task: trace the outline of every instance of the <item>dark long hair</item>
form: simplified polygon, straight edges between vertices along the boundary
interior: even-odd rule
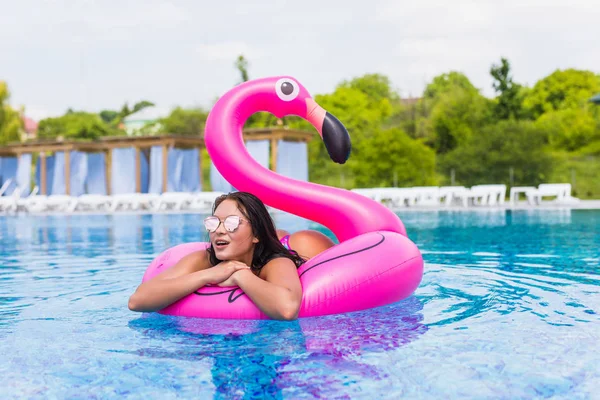
[[[252,194],[247,192],[232,192],[218,197],[213,206],[212,213],[214,214],[217,208],[223,201],[228,199],[236,201],[239,210],[251,224],[253,235],[260,240],[255,247],[252,262],[251,269],[255,271],[260,271],[264,265],[273,259],[283,257],[292,260],[297,267],[303,264],[304,260],[295,252],[289,250],[278,240],[275,226],[272,218],[263,202],[259,198]],[[222,261],[217,258],[211,243],[210,247],[207,250],[212,265],[215,265]]]

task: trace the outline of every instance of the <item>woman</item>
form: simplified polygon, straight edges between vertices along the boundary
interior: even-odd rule
[[[281,320],[292,320],[297,318],[302,298],[302,290],[297,269],[304,261],[296,252],[285,247],[278,239],[273,221],[264,204],[254,195],[244,192],[235,192],[218,197],[213,207],[213,215],[206,218],[204,224],[209,233],[210,245],[208,249],[192,253],[181,259],[176,265],[141,284],[130,298],[128,306],[132,311],[149,312],[160,310],[206,285],[231,286],[239,286],[258,308],[271,318]],[[307,245],[308,240],[300,240],[301,247]],[[313,254],[303,247],[303,252]]]
[[[277,236],[286,249],[296,252],[299,256],[305,260],[309,260],[322,252],[335,245],[335,244],[332,240],[322,233],[314,230],[304,230],[291,233],[285,230],[277,229]]]

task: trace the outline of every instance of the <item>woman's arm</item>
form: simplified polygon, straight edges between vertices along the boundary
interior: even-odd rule
[[[284,258],[279,258],[269,261],[262,269],[259,278],[249,270],[241,270],[233,274],[231,278],[234,284],[240,287],[257,306],[266,314],[273,319],[284,320],[293,320],[297,318],[301,303],[302,297],[302,290],[296,266],[290,259]]]
[[[140,285],[129,299],[128,306],[131,311],[150,312],[160,310],[206,285],[221,282],[229,277],[235,272],[241,269],[249,269],[246,265],[241,263],[227,262],[211,268],[205,251],[198,251],[185,256],[174,266]]]

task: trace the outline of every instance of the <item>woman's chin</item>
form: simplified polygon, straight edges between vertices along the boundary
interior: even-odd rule
[[[233,259],[235,255],[229,248],[224,248],[220,249],[215,247],[214,251],[217,258],[224,261]]]
[[[222,257],[225,257],[230,253],[226,250],[228,249],[224,249],[214,248],[215,255],[220,259],[223,260],[224,258]]]

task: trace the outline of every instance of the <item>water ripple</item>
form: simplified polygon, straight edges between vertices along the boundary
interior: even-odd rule
[[[135,398],[161,397],[270,398],[370,398],[371,393],[385,393],[384,398],[535,398],[543,397],[590,398],[600,378],[600,355],[592,350],[600,346],[599,212],[540,213],[494,212],[411,212],[404,221],[412,239],[420,246],[426,262],[424,280],[413,297],[389,306],[344,315],[313,318],[292,322],[202,320],[130,313],[126,300],[139,282],[149,262],[166,248],[181,243],[206,239],[197,215],[171,215],[0,217],[0,355],[0,385],[10,398],[130,397]],[[312,223],[278,214],[275,219],[282,229],[320,229],[332,238],[331,232]]]

